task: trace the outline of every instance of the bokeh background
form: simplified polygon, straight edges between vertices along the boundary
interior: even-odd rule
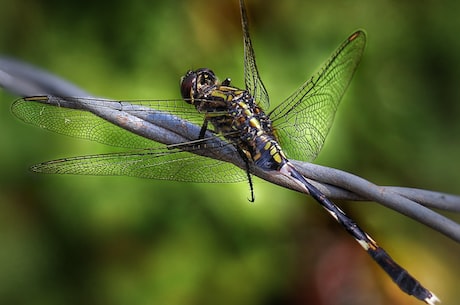
[[[66,156],[107,152],[113,150],[100,144],[54,134],[25,124],[13,117],[8,108],[16,97],[0,90],[0,304],[296,304],[422,304],[400,291],[346,233],[308,197],[255,179],[256,202],[250,205],[248,184],[199,184],[145,180],[125,177],[50,176],[31,174],[27,169],[31,164]],[[281,1],[247,0],[251,32],[261,73],[274,105],[282,101],[315,71],[353,30],[363,27],[368,33],[368,44],[361,64],[336,116],[335,123],[317,163],[350,171],[379,184],[417,187],[459,194],[460,117],[460,40],[458,36],[460,5],[459,1]],[[140,1],[110,1],[0,0],[0,53],[34,64],[63,77],[96,95],[122,99],[177,98],[179,77],[189,68],[210,67],[222,78],[231,77],[235,85],[243,85],[242,41],[237,1],[185,0]],[[414,221],[373,203],[337,202],[404,266],[443,300],[443,304],[457,304],[460,297],[460,245]],[[444,213],[459,221],[460,215]]]

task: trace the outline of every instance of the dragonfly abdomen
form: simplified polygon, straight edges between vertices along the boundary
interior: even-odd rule
[[[251,158],[256,166],[265,170],[274,170],[278,171],[288,162],[280,146],[276,140],[268,135],[264,134],[265,135],[258,136],[255,140],[255,149],[251,156]]]

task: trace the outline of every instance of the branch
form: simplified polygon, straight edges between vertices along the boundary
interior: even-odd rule
[[[56,97],[58,96],[91,97],[87,92],[53,75],[26,64],[10,59],[0,57],[0,85],[6,90],[20,96],[49,95],[46,103],[61,107],[77,109],[90,112],[108,121],[129,131],[165,145],[171,145],[196,140],[200,127],[172,114],[147,107],[111,100],[98,100],[95,104],[79,103],[78,99]],[[428,208],[434,208],[457,212],[460,212],[460,196],[428,191],[419,189],[376,185],[364,179],[343,171],[313,164],[293,160],[292,162],[304,176],[330,198],[350,200],[363,200],[374,201],[416,220],[440,232],[454,240],[460,243],[460,225]],[[222,147],[226,149],[212,150],[207,149],[192,151],[194,153],[234,164],[244,170],[245,166],[234,147],[209,132],[206,135],[209,145],[216,147]],[[294,190],[301,191],[298,185],[277,172],[268,172],[253,168],[253,174],[272,183]]]

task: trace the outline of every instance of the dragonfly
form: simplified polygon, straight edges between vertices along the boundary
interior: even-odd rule
[[[168,100],[120,101],[86,97],[35,96],[22,98],[13,104],[12,111],[16,116],[28,123],[62,134],[88,139],[115,146],[130,148],[129,151],[73,157],[45,162],[30,167],[34,172],[61,174],[108,175],[134,176],[144,178],[200,182],[232,182],[245,180],[249,182],[252,202],[254,198],[252,175],[258,171],[283,175],[316,200],[359,244],[390,277],[402,291],[432,305],[440,301],[437,297],[391,258],[389,254],[351,218],[303,176],[289,160],[294,159],[312,161],[319,153],[330,129],[339,104],[361,59],[366,43],[366,33],[361,30],[352,33],[338,48],[326,62],[321,69],[283,102],[269,112],[269,96],[258,72],[253,46],[249,34],[248,19],[244,0],[240,0],[240,8],[244,47],[244,69],[245,89],[233,87],[230,77],[220,81],[211,69],[205,68],[189,71],[181,78],[180,89],[182,99]],[[168,137],[163,137],[167,130]]]

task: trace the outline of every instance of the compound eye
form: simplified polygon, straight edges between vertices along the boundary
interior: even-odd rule
[[[191,103],[191,100],[194,96],[196,92],[196,85],[197,77],[196,73],[192,71],[188,71],[185,76],[183,76],[181,80],[180,87],[182,97],[187,103]]]

